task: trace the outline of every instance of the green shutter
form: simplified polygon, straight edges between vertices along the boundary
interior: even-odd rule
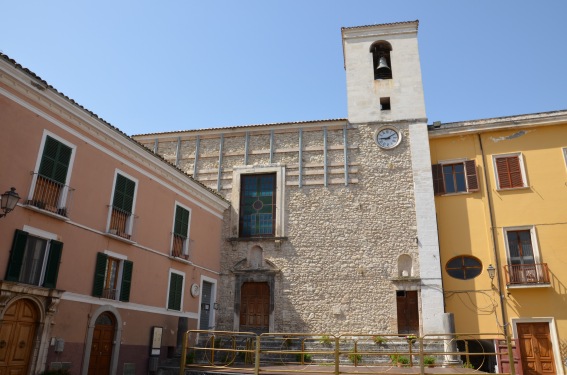
[[[20,273],[21,269],[28,236],[27,232],[20,230],[16,230],[11,251],[6,274],[6,281],[19,281]]]
[[[39,170],[39,174],[50,179],[62,184],[65,184],[71,156],[72,152],[71,148],[56,140],[48,136],[47,136],[45,141],[44,148]]]
[[[121,284],[120,291],[120,301],[128,302],[130,294],[132,277],[133,267],[133,261],[124,260],[123,264],[123,268]]]
[[[132,214],[133,203],[135,188],[135,182],[119,174],[117,176],[114,195],[113,202],[114,207],[125,211]]]
[[[50,243],[49,254],[46,266],[45,275],[43,285],[43,287],[50,288],[55,288],[57,280],[60,262],[62,254],[63,243],[55,240],[51,240]]]
[[[97,255],[95,270],[94,278],[92,295],[96,297],[102,297],[104,289],[107,261],[107,255],[99,252]]]
[[[190,213],[188,210],[183,208],[179,206],[176,206],[175,222],[174,229],[174,233],[183,237],[187,239],[189,225]]]
[[[168,303],[168,309],[180,311],[181,309],[181,301],[183,285],[183,276],[175,273],[170,273],[170,285]]]

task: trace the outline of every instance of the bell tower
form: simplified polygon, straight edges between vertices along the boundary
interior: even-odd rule
[[[342,28],[343,47],[347,86],[348,110],[348,118],[351,123],[366,123],[388,121],[426,119],[425,108],[417,39],[418,21],[405,22],[368,26]]]

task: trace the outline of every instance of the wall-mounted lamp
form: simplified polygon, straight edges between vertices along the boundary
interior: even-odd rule
[[[487,267],[487,271],[490,279],[491,279],[491,283],[494,278],[495,276],[495,271],[496,271],[495,267],[491,264]]]
[[[4,213],[0,213],[0,218],[4,217],[5,216],[9,213],[15,208],[17,203],[20,199],[19,195],[16,192],[14,187],[12,187],[10,191],[6,191],[5,193],[1,195],[1,203],[0,207]]]

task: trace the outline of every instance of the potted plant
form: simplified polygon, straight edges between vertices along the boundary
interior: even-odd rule
[[[426,355],[425,357],[424,355],[423,361],[424,365],[425,365],[428,367],[434,367],[436,360],[437,359],[433,356]]]
[[[411,345],[416,342],[417,338],[417,336],[415,335],[410,335],[406,336],[406,338],[407,342]]]
[[[398,368],[399,367],[406,366],[409,364],[409,358],[405,356],[401,356],[396,354],[394,355],[390,355],[390,357],[392,364],[396,364]]]
[[[374,336],[372,336],[372,341],[377,345],[381,345],[385,344],[387,340],[384,337],[376,335]]]

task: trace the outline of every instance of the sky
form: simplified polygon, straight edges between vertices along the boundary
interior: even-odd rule
[[[217,0],[119,0],[75,1],[65,0],[0,0],[1,26],[0,51],[35,73],[59,91],[129,135],[216,127],[347,118],[346,83],[342,52],[341,27],[420,20],[418,39],[428,121],[452,122],[567,109],[567,0],[475,0],[286,0]]]

